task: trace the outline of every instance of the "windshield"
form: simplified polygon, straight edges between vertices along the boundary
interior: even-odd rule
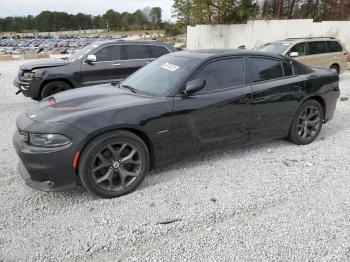
[[[271,44],[267,44],[257,49],[257,50],[267,52],[275,53],[280,54],[284,54],[284,52],[292,45],[289,43],[269,43]]]
[[[185,57],[181,57],[169,55],[166,55],[159,58],[148,65],[135,72],[135,73],[121,83],[121,86],[132,88],[136,91],[158,95],[167,93],[175,87],[182,80],[191,73],[191,72],[202,60],[193,58]]]
[[[89,45],[80,50],[69,57],[69,60],[72,62],[80,59],[85,55],[92,51],[94,49],[98,47],[99,45],[95,43],[93,43]]]

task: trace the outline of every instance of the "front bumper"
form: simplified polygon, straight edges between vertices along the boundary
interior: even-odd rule
[[[27,97],[38,98],[39,96],[41,83],[41,79],[37,78],[35,78],[32,80],[26,80],[22,79],[18,76],[14,79],[13,84],[13,85],[19,89],[23,95]]]
[[[76,171],[73,165],[74,154],[78,151],[77,147],[79,139],[85,137],[84,133],[70,125],[61,122],[59,123],[42,123],[34,121],[29,118],[24,114],[21,114],[17,120],[18,129],[13,136],[13,141],[14,147],[20,159],[19,164],[19,171],[26,184],[30,187],[42,191],[72,191],[76,186]],[[67,134],[74,142],[66,146],[57,148],[49,148],[33,146],[24,141],[18,131],[33,132],[37,132],[40,130],[42,132],[54,133],[52,132]]]

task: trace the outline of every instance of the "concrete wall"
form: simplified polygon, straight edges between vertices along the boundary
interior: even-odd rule
[[[279,40],[291,37],[331,36],[340,39],[349,51],[350,49],[350,21],[329,21],[317,23],[310,19],[302,19],[298,20],[261,20],[249,21],[245,24],[219,25],[205,25],[187,26],[187,45],[188,49],[223,48],[236,48],[241,45],[245,45],[249,49],[258,47],[270,41]]]

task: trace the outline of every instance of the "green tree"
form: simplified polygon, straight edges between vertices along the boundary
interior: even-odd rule
[[[162,19],[162,9],[159,7],[155,7],[151,8],[149,16],[150,16],[150,20],[151,24],[155,25],[159,25],[161,23]]]

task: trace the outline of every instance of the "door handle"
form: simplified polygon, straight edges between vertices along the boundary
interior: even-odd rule
[[[116,64],[112,64],[112,66],[120,66],[122,64],[117,63]]]
[[[298,86],[294,86],[291,88],[295,91],[298,91],[300,87]]]
[[[146,64],[149,64],[151,62],[147,61]]]

